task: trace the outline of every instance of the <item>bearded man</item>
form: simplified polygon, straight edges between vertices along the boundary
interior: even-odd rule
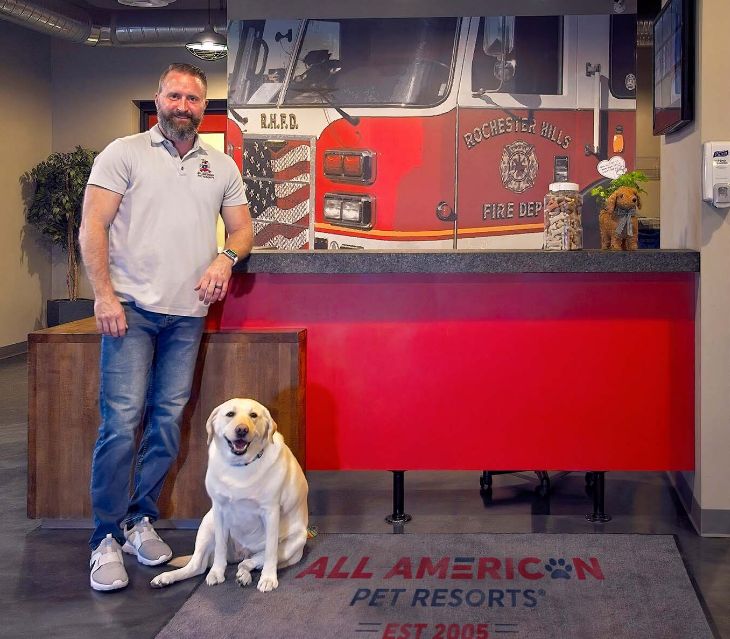
[[[209,305],[225,299],[234,264],[251,251],[252,225],[240,172],[232,159],[202,142],[197,134],[207,102],[207,81],[204,72],[191,64],[172,64],[163,72],[155,99],[159,123],[149,131],[115,140],[95,160],[85,193],[80,238],[83,260],[95,294],[94,311],[98,330],[102,333],[100,365],[100,427],[92,459],[91,491],[94,527],[91,537],[90,585],[97,591],[113,591],[129,584],[121,551],[134,555],[141,564],[152,565],[166,563],[173,553],[152,527],[159,514],[157,501],[167,473],[178,452],[181,418],[190,393],[204,321]],[[217,252],[216,225],[220,213],[228,234],[223,252]],[[130,471],[135,452],[135,430],[144,419],[143,430],[136,456],[133,491],[130,498]]]

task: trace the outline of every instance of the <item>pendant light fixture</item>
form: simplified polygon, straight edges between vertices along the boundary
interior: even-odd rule
[[[222,59],[227,56],[227,44],[226,37],[216,32],[212,27],[210,0],[208,0],[208,25],[200,32],[194,36],[192,41],[186,44],[186,49],[191,52],[194,56],[207,61],[213,61]]]

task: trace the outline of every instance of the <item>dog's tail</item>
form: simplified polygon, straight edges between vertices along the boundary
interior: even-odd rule
[[[193,555],[187,555],[183,556],[175,557],[165,565],[175,568],[181,568],[187,565],[191,559]]]

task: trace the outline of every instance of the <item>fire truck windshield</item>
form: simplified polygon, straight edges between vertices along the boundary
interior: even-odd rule
[[[244,22],[240,29],[239,54],[233,70],[231,96],[234,106],[259,104],[365,106],[389,105],[428,106],[438,104],[446,98],[452,81],[456,40],[459,18],[301,20]]]

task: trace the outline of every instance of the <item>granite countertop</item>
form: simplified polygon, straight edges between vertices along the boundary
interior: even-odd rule
[[[625,272],[646,273],[700,272],[700,255],[698,251],[641,249],[629,252],[585,249],[572,251],[515,250],[451,250],[375,251],[337,250],[291,251],[257,250],[234,267],[235,273],[319,273],[326,274],[359,273],[568,273],[594,272],[617,273]]]

